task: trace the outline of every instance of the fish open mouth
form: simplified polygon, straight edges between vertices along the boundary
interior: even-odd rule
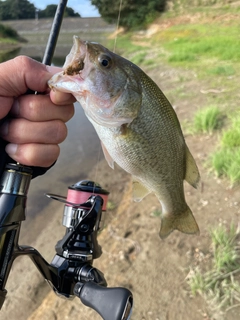
[[[91,68],[87,67],[88,56],[87,47],[87,42],[81,40],[78,36],[73,36],[73,45],[70,52],[66,58],[65,62],[63,66],[63,71],[56,74],[52,76],[52,77],[48,82],[48,84],[51,89],[53,88],[67,92],[73,93],[82,91],[82,84],[84,80],[87,76]]]
[[[73,40],[73,46],[68,56],[67,57],[63,67],[64,70],[62,74],[72,76],[80,73],[80,71],[84,69],[84,61],[86,54],[87,49],[85,41],[80,40],[80,38],[74,35]]]
[[[68,66],[64,71],[63,74],[70,75],[70,76],[73,75],[78,74],[82,69],[83,71],[84,66],[84,62],[82,61],[75,61],[73,65]]]

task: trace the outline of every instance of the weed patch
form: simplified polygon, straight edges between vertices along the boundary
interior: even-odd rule
[[[224,132],[222,136],[221,142],[223,147],[230,148],[239,147],[240,145],[240,117],[238,116],[235,117],[237,118],[232,118],[232,123],[231,128]]]
[[[210,159],[211,160],[211,164],[216,173],[218,177],[225,176],[229,179],[232,185],[240,181],[240,116],[236,116],[235,118],[232,118],[232,123],[229,129],[223,132],[220,142],[220,146],[218,150],[214,153],[212,155]]]
[[[212,166],[216,173],[218,177],[224,176],[228,178],[230,181],[232,186],[240,181],[240,150],[224,148],[219,151],[216,152],[212,155],[211,160]]]
[[[210,106],[206,108],[200,110],[195,114],[194,121],[194,131],[200,133],[211,133],[215,130],[221,128],[222,124],[222,115],[218,107],[214,106]]]
[[[237,228],[232,225],[228,230],[223,225],[211,230],[210,235],[211,243],[209,251],[206,255],[198,250],[198,257],[201,253],[202,258],[200,262],[196,262],[197,265],[191,270],[187,278],[188,283],[191,289],[192,295],[200,294],[206,301],[212,310],[225,310],[239,304],[240,300],[240,286],[237,277],[240,273],[239,238],[238,240],[239,234]]]

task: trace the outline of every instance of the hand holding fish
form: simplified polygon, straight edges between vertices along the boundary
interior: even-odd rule
[[[110,167],[114,168],[114,162],[118,163],[123,169],[133,176],[133,196],[136,201],[143,199],[148,193],[153,192],[159,200],[162,207],[160,237],[165,238],[175,229],[188,234],[199,234],[199,228],[185,200],[183,184],[184,179],[191,185],[196,188],[200,178],[199,172],[194,159],[186,145],[178,119],[174,110],[169,102],[157,85],[137,66],[107,49],[99,44],[83,41],[75,36],[73,46],[65,62],[62,72],[55,74],[49,82],[50,87],[60,91],[72,93],[82,106],[88,118],[95,128],[101,141],[105,157]]]
[[[49,93],[47,82],[53,74],[60,71],[62,69],[46,66],[36,61],[24,56],[19,57],[0,64],[0,120],[9,115],[0,126],[0,136],[5,140],[9,142],[6,147],[6,151],[12,159],[26,165],[46,167],[50,166],[57,158],[59,154],[59,148],[58,144],[64,140],[67,134],[65,122],[69,120],[74,114],[74,110],[73,103],[75,100],[71,94],[56,92]],[[28,89],[42,93],[37,95],[33,94],[25,95]]]

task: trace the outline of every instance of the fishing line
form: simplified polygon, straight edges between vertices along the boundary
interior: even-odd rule
[[[117,38],[119,26],[120,19],[122,6],[122,0],[120,0],[119,7],[118,17],[117,21],[116,30],[116,35],[114,41],[114,46],[113,51],[115,54],[116,46]]]
[[[94,176],[95,176],[93,181],[97,182],[97,178],[99,171],[100,156],[101,154],[101,146],[99,145],[98,149],[97,162],[95,167],[95,171]],[[93,194],[95,193],[95,187],[94,185]]]

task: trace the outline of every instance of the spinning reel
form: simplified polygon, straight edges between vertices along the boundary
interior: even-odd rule
[[[69,187],[67,198],[53,194],[47,194],[48,197],[65,203],[63,215],[63,224],[66,228],[66,232],[62,239],[58,241],[55,248],[56,253],[50,265],[34,247],[18,245],[21,223],[25,218],[25,210],[28,190],[31,179],[31,168],[17,164],[8,164],[5,169],[0,182],[0,310],[4,302],[7,292],[5,288],[10,271],[14,260],[19,256],[24,255],[28,255],[40,272],[50,285],[56,294],[66,298],[79,297],[83,304],[93,309],[105,320],[125,320],[130,319],[133,303],[133,298],[131,293],[128,289],[119,287],[115,288],[107,288],[107,283],[102,272],[93,267],[93,260],[100,257],[102,252],[97,240],[98,231],[103,227],[104,216],[109,192],[101,188],[99,185],[89,180],[81,181]]]

